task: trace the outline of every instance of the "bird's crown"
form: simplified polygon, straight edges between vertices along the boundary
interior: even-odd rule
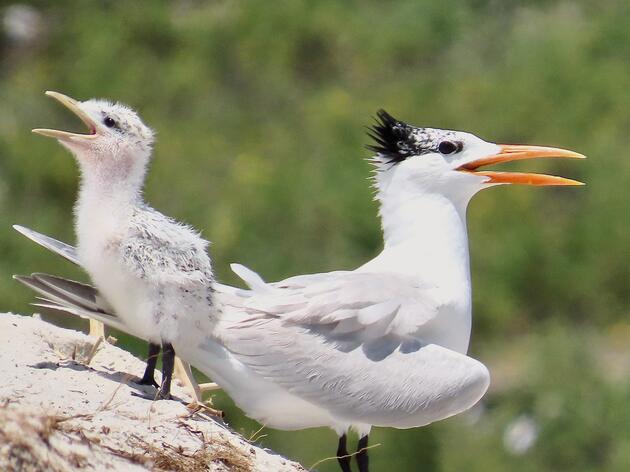
[[[91,99],[83,102],[83,106],[94,118],[98,117],[100,122],[106,127],[112,130],[136,139],[150,146],[153,142],[154,138],[154,134],[153,130],[143,123],[138,114],[131,108],[123,104],[101,99]]]
[[[439,149],[442,143],[448,143],[448,146],[457,146],[457,142],[451,139],[456,137],[456,132],[431,128],[419,128],[398,120],[382,109],[377,112],[376,122],[369,130],[368,135],[377,143],[373,145],[367,145],[368,149],[387,158],[389,163],[398,163],[412,156],[417,156],[434,152],[451,153],[456,150]]]

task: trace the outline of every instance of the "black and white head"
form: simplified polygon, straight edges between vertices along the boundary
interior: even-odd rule
[[[444,195],[453,199],[469,199],[481,189],[500,184],[553,185],[582,185],[579,181],[539,174],[489,171],[477,170],[483,166],[511,161],[547,157],[570,158],[585,158],[581,154],[562,149],[538,146],[516,145],[501,145],[487,142],[472,134],[466,132],[416,127],[396,119],[382,109],[377,114],[377,120],[368,133],[376,143],[367,147],[376,153],[371,160],[377,167],[376,182],[379,193],[393,190],[404,193],[431,193]]]
[[[81,102],[57,92],[49,91],[45,93],[54,98],[79,117],[88,128],[88,132],[83,134],[49,129],[33,129],[34,133],[57,139],[60,143],[74,154],[84,172],[94,172],[109,179],[119,180],[142,181],[150,158],[154,139],[154,132],[143,123],[137,113],[127,106],[105,100],[93,99]]]

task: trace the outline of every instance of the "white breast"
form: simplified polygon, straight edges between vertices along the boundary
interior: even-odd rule
[[[81,263],[92,279],[95,285],[110,303],[119,317],[128,325],[130,333],[157,343],[162,342],[159,329],[155,322],[151,289],[145,282],[132,275],[124,266],[117,248],[120,240],[125,237],[127,230],[128,212],[123,206],[110,204],[101,200],[91,198],[88,194],[79,199],[76,209],[77,252]]]

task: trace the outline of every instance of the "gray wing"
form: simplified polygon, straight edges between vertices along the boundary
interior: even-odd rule
[[[14,278],[40,295],[35,305],[60,312],[100,321],[111,327],[124,331],[129,330],[114,314],[111,308],[94,287],[86,284],[55,276],[39,273],[35,273],[29,276],[23,276],[15,275]]]
[[[258,275],[241,266],[233,266],[234,270],[252,288],[248,294],[233,296],[221,327],[221,338],[232,354],[241,362],[266,379],[342,418],[377,425],[404,427],[419,426],[460,412],[474,404],[486,390],[488,383],[487,369],[474,359],[437,345],[422,341],[422,331],[436,318],[442,304],[437,290],[421,286],[410,276],[388,273],[339,272],[300,276],[267,285]],[[246,312],[239,319],[238,312]]]
[[[38,301],[32,305],[99,321],[114,328],[125,331],[127,327],[114,315],[111,307],[92,285],[85,284],[60,277],[39,273],[34,273],[29,276],[14,275],[13,278],[39,294]],[[36,243],[81,267],[75,247],[31,229],[18,225],[13,225],[14,229]]]
[[[344,342],[318,330],[300,325],[288,325],[278,318],[268,318],[226,325],[221,331],[221,339],[232,355],[249,368],[269,381],[297,396],[331,412],[334,416],[351,424],[361,423],[402,428],[420,426],[454,415],[474,405],[485,392],[489,381],[487,369],[474,359],[434,344],[426,344],[416,338],[393,335],[388,335],[360,343]]]
[[[265,284],[257,274],[242,266],[233,264],[232,269],[251,287],[251,292],[240,303],[242,308],[253,317],[279,317],[286,323],[301,324],[322,331],[329,331],[331,336],[355,333],[361,336],[360,340],[382,337],[390,333],[402,336],[415,333],[436,317],[443,303],[440,299],[440,293],[432,288],[419,284],[413,277],[392,273],[347,272],[341,271],[321,274],[303,275],[272,284]]]
[[[78,258],[75,247],[33,230],[19,225],[13,225],[14,229],[31,240],[51,251],[63,257],[73,263],[80,266],[81,265]]]

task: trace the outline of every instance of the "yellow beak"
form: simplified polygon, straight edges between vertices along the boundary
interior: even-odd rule
[[[80,106],[80,103],[72,98],[60,93],[52,91],[46,91],[46,95],[53,97],[80,118],[88,128],[89,132],[88,134],[75,133],[50,129],[33,129],[31,132],[45,136],[63,140],[67,140],[75,138],[88,139],[96,138],[97,132],[96,124],[93,119],[82,110]]]
[[[529,173],[485,171],[477,171],[480,167],[499,163],[538,158],[562,158],[583,159],[587,157],[573,151],[558,148],[537,146],[519,145],[500,145],[500,153],[467,163],[456,170],[482,176],[489,177],[488,184],[518,184],[542,186],[566,186],[585,185],[581,182],[561,177],[541,174]]]

